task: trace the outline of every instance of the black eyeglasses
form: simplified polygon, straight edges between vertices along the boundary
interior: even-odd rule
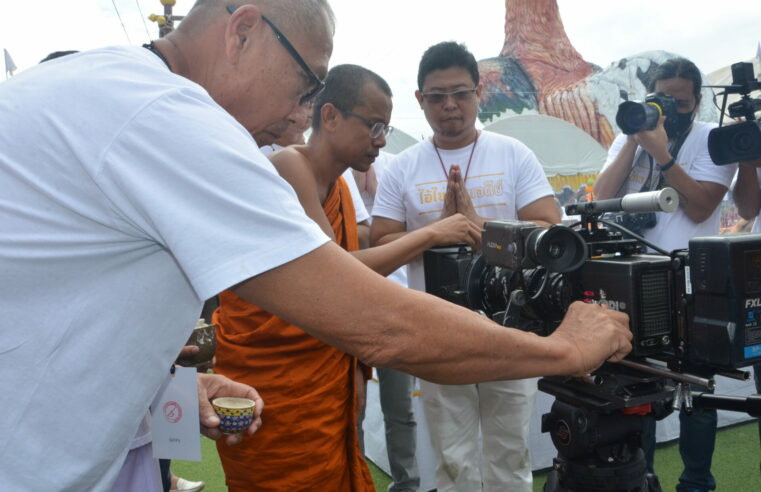
[[[312,102],[324,87],[324,81],[319,78],[308,65],[283,33],[277,27],[273,22],[264,15],[261,15],[262,20],[270,26],[276,38],[288,52],[306,74],[310,82],[310,89],[302,95],[299,101],[300,106]],[[233,14],[238,7],[236,6],[227,6],[228,13]]]
[[[369,136],[373,139],[379,138],[381,135],[388,136],[393,131],[393,127],[386,124],[380,121],[373,121],[363,116],[353,112],[338,108],[344,114],[358,119],[367,125],[370,129]]]
[[[428,102],[432,104],[440,104],[444,102],[451,96],[457,102],[469,101],[476,92],[476,88],[472,88],[470,89],[464,89],[446,93],[436,92],[422,93],[423,98]]]

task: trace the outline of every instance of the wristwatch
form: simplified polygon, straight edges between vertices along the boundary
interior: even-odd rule
[[[658,165],[659,168],[661,172],[665,172],[669,170],[675,163],[675,158],[672,157],[666,164],[662,165]]]

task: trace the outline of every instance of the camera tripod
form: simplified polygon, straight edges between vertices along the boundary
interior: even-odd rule
[[[575,378],[543,378],[539,383],[540,390],[555,396],[556,400],[550,412],[542,417],[542,432],[549,432],[558,454],[553,461],[553,468],[543,488],[543,492],[661,492],[662,488],[656,476],[647,472],[645,456],[641,446],[645,419],[654,418],[652,408],[661,409],[660,419],[671,412],[663,409],[678,407],[680,403],[691,402],[693,408],[712,408],[743,412],[755,417],[761,416],[761,396],[733,397],[688,391],[685,385],[675,385],[667,379],[618,366],[586,380]],[[686,390],[690,395],[680,394]]]
[[[648,476],[644,452],[641,448],[641,438],[646,420],[654,402],[660,403],[668,401],[673,397],[674,387],[667,385],[665,379],[653,376],[632,374],[627,370],[620,372],[603,372],[592,380],[544,378],[539,382],[540,389],[557,397],[551,411],[542,417],[542,432],[549,432],[558,455],[553,462],[553,468],[544,487],[544,492],[662,492],[656,476]]]
[[[588,408],[576,407],[556,400],[550,413],[544,416],[543,426],[548,426],[559,455],[553,460],[553,468],[544,487],[544,492],[570,492],[593,491],[620,492],[662,492],[656,476],[647,474],[645,455],[640,446],[645,417],[640,415],[602,414]]]

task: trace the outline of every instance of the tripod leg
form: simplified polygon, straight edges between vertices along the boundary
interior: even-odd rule
[[[647,482],[647,488],[648,492],[663,492],[658,478],[655,474],[648,473],[646,476]]]
[[[549,474],[542,490],[544,492],[563,492],[567,489],[560,487],[558,471],[554,470],[549,473]]]

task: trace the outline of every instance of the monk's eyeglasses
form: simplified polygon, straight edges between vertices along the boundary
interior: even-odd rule
[[[356,113],[338,108],[343,114],[360,120],[370,129],[369,134],[370,138],[374,139],[379,138],[382,134],[385,138],[393,131],[393,127],[380,121],[374,121]]]
[[[300,97],[299,104],[304,105],[312,102],[325,86],[324,81],[317,76],[283,33],[271,20],[262,14],[261,18],[272,30],[276,38],[301,68],[307,76],[309,80],[309,89]],[[227,11],[232,15],[238,7],[230,5],[226,7]]]

